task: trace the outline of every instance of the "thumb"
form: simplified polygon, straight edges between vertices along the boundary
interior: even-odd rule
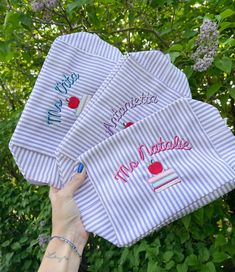
[[[64,193],[71,195],[73,195],[75,191],[79,188],[85,179],[86,175],[86,171],[84,166],[82,167],[82,171],[81,173],[77,173],[75,174],[70,182],[68,182],[62,190],[64,191]],[[81,165],[80,163],[79,165]]]

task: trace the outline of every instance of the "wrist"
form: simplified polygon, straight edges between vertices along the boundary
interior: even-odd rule
[[[66,231],[62,231],[58,229],[54,230],[52,230],[52,232],[51,236],[59,236],[64,238],[72,242],[77,248],[80,254],[82,255],[84,249],[87,242],[87,239],[86,239],[80,234],[78,230],[72,229],[67,229]]]

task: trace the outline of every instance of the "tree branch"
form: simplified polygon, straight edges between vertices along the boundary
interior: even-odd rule
[[[3,82],[1,78],[0,80],[0,84],[2,88],[3,92],[3,94],[5,97],[5,98],[9,103],[13,111],[15,111],[15,105],[13,99],[11,99],[8,93],[9,93],[9,89],[8,91],[7,88],[6,88],[4,83]]]
[[[54,25],[67,27],[67,24],[61,23],[62,22],[57,22],[52,20],[50,21],[46,21],[39,18],[33,18],[33,21],[36,22],[47,25],[51,25],[54,24]]]
[[[146,32],[153,33],[161,42],[164,46],[166,48],[170,47],[169,46],[166,41],[162,39],[160,35],[156,30],[147,28],[130,27],[126,28],[120,29],[119,30],[115,30],[110,32],[106,31],[87,31],[90,33],[102,34],[106,34],[110,35],[111,34],[123,32],[130,31],[135,31]]]
[[[70,30],[70,32],[73,32],[74,29],[71,22],[70,21],[65,10],[61,4],[60,0],[59,2],[59,6],[62,11],[64,17],[69,26]]]

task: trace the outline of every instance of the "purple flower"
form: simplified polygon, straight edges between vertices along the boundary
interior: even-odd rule
[[[35,1],[31,2],[31,6],[33,11],[36,12],[38,12],[44,9],[44,2],[39,0],[37,1]]]
[[[42,221],[40,221],[39,225],[41,226],[39,227],[44,227],[46,223],[43,219]]]
[[[44,1],[46,8],[51,9],[52,9],[58,6],[59,2],[58,4],[58,0],[44,0]]]
[[[39,244],[41,247],[45,245],[46,242],[47,244],[48,238],[45,234],[40,234],[38,237]]]
[[[193,70],[201,72],[207,70],[212,63],[213,61],[218,48],[218,34],[217,27],[216,23],[213,22],[208,19],[205,19],[203,23],[200,27],[200,31],[196,44],[198,46],[196,50],[192,55],[192,59],[193,59],[195,63],[193,66]]]
[[[44,10],[45,12],[45,8],[48,9],[52,9],[58,6],[59,5],[59,1],[57,0],[34,0],[31,2],[31,6],[34,12],[38,12]]]

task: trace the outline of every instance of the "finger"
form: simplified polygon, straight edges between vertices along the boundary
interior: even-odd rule
[[[78,174],[78,173],[73,176],[72,180],[68,183],[66,185],[63,190],[63,192],[64,192],[70,195],[73,195],[75,191],[79,188],[85,179],[86,175],[86,171],[84,170],[82,173]]]
[[[52,195],[53,195],[59,191],[60,190],[56,188],[52,186],[51,185],[49,192],[49,196],[51,199]]]
[[[73,177],[71,181],[67,183],[63,189],[64,192],[70,194],[74,195],[73,194],[81,185],[85,179],[86,175],[86,171],[84,166],[83,165],[82,172],[80,173],[76,173]],[[81,170],[81,167],[80,168]]]

